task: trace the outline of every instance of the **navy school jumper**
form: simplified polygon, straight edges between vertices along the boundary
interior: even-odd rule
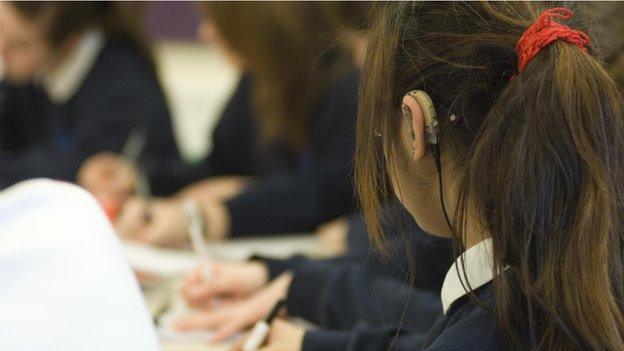
[[[26,179],[41,177],[72,181],[83,161],[90,156],[103,151],[120,152],[133,130],[142,129],[148,138],[140,160],[169,160],[178,158],[178,152],[172,131],[170,114],[161,88],[151,63],[140,52],[124,42],[108,37],[102,50],[76,93],[64,104],[59,106],[52,103],[39,85],[33,83],[17,86],[4,81],[0,85],[0,189]]]
[[[170,194],[193,182],[213,176],[252,176],[256,180],[240,194],[225,203],[230,216],[231,236],[304,232],[314,230],[319,224],[351,212],[353,205],[352,166],[355,138],[355,123],[357,111],[358,72],[352,72],[330,84],[323,96],[312,110],[309,120],[307,147],[302,150],[295,150],[285,143],[276,141],[267,146],[259,142],[257,117],[252,106],[251,88],[252,78],[248,75],[244,75],[230,100],[223,111],[213,134],[213,147],[211,153],[202,161],[194,165],[160,162],[145,168],[153,189],[158,189],[165,194]]]

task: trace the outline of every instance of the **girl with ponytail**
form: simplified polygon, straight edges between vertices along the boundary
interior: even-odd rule
[[[365,71],[358,130],[357,173],[358,190],[374,237],[381,237],[375,209],[390,194],[377,192],[389,184],[419,224],[428,232],[455,238],[459,258],[447,275],[442,291],[444,316],[427,342],[432,349],[454,349],[467,341],[454,338],[477,329],[469,338],[476,349],[508,348],[546,350],[624,350],[624,276],[622,257],[624,188],[621,181],[624,169],[624,125],[621,94],[596,55],[579,10],[550,3],[517,2],[405,3],[386,7],[374,33]],[[428,144],[427,106],[407,93],[418,89],[430,96],[437,115],[437,144]]]
[[[348,335],[327,332],[324,337],[338,339],[346,350],[417,350],[624,350],[624,272],[623,268],[624,144],[623,102],[620,90],[605,69],[597,47],[592,43],[586,23],[577,5],[536,2],[405,2],[383,4],[371,35],[364,71],[357,131],[356,166],[357,189],[374,243],[383,248],[384,239],[377,210],[388,200],[397,196],[425,232],[454,239],[457,259],[447,274],[441,292],[443,314],[425,339],[406,328],[377,334],[359,329]],[[306,333],[281,320],[274,324],[266,350],[313,350],[321,338],[318,330]],[[354,279],[343,278],[332,290],[348,295],[340,301],[352,301],[353,289],[343,288]],[[385,289],[380,304],[398,294],[397,289]]]

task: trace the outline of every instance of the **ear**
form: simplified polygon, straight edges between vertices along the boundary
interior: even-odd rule
[[[411,122],[410,125],[412,129],[411,133],[413,137],[413,156],[414,160],[420,160],[425,156],[426,152],[425,122],[423,112],[419,102],[413,97],[409,95],[405,95],[402,102],[403,102],[405,117]]]

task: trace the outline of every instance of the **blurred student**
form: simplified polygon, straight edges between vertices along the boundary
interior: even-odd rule
[[[0,193],[0,296],[0,349],[15,351],[37,351],[52,350],[75,351],[93,350],[98,351],[155,351],[160,350],[153,325],[136,280],[122,253],[121,246],[109,222],[93,197],[83,190],[70,184],[46,180],[31,180],[14,186]]]
[[[624,21],[620,20],[624,12],[624,2],[607,2],[597,1],[583,3],[583,8],[588,16],[592,21],[594,30],[591,34],[597,38],[603,52],[604,60],[612,77],[620,86],[624,87]]]
[[[73,181],[82,162],[91,155],[102,152],[120,152],[133,132],[143,134],[147,141],[140,159],[177,157],[177,149],[173,136],[168,108],[158,80],[147,43],[136,18],[140,9],[137,5],[106,2],[1,2],[0,7],[0,51],[5,78],[0,84],[0,188],[22,180],[40,176]]]
[[[180,198],[193,198],[201,209],[205,223],[206,238],[213,240],[233,236],[311,231],[322,223],[350,212],[353,204],[353,191],[350,179],[350,163],[353,155],[358,75],[349,57],[335,41],[335,33],[322,12],[323,3],[270,2],[266,3],[206,3],[201,5],[205,18],[200,29],[201,36],[221,50],[230,61],[245,72],[234,94],[225,108],[213,133],[213,148],[211,153],[200,165],[190,166],[179,163],[162,162],[145,171],[154,189],[161,193],[171,193],[186,187],[173,198],[148,202],[137,198],[128,202],[115,225],[123,237],[155,244],[172,245],[186,241],[189,219]],[[111,167],[122,170],[130,166],[121,159],[113,162],[92,165],[83,172],[97,174]],[[136,179],[128,177],[116,183],[127,185],[119,189],[131,193]],[[117,171],[116,174],[134,174],[132,171]]]
[[[569,8],[557,8],[551,3],[522,2],[386,3],[374,28],[365,65],[356,157],[356,181],[373,240],[381,242],[379,206],[386,198],[396,195],[424,231],[455,239],[460,256],[445,277],[441,297],[444,312],[427,336],[401,329],[355,329],[349,332],[316,330],[308,332],[285,321],[274,321],[265,350],[387,350],[390,346],[400,350],[424,349],[429,350],[619,350],[624,348],[622,219],[624,196],[621,179],[624,168],[624,129],[622,93],[594,53],[582,13],[574,3]],[[330,271],[314,280],[319,297],[329,290],[344,293],[327,311],[331,317],[362,303],[359,272],[349,269]],[[385,285],[379,304],[405,291],[405,287]],[[285,278],[280,291],[274,292],[276,300],[293,290]]]

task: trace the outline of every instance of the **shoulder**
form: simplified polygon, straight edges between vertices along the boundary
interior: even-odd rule
[[[493,350],[504,350],[508,349],[503,339],[493,314],[479,306],[475,305],[465,296],[460,300],[449,310],[447,315],[441,316],[431,330],[425,350],[429,351],[472,350],[478,350],[482,351]]]
[[[332,126],[340,130],[354,125],[357,114],[357,100],[359,80],[359,71],[351,71],[340,76],[328,84],[322,98],[313,112],[313,114],[318,116],[313,123],[319,124],[323,130]]]
[[[355,103],[357,98],[358,90],[360,79],[360,72],[356,69],[346,72],[336,79],[328,86],[326,99],[330,101],[333,100],[338,100],[349,99],[347,100]]]
[[[0,289],[0,349],[7,350],[43,350],[52,343],[64,350],[83,350],[95,347],[96,350],[158,350],[157,341],[135,279],[127,264],[113,229],[94,199],[85,191],[71,184],[47,180],[34,180],[18,184],[0,193],[0,279],[3,283]],[[33,331],[37,332],[37,339],[32,339]]]
[[[103,48],[98,59],[98,63],[109,66],[118,67],[129,66],[133,68],[141,67],[147,69],[152,65],[148,58],[144,56],[142,52],[133,46],[122,41],[112,38],[107,38]]]
[[[76,96],[77,104],[92,110],[94,105],[101,106],[100,110],[106,110],[112,105],[130,106],[134,109],[156,109],[160,112],[166,110],[166,101],[162,87],[158,79],[156,71],[150,62],[137,50],[130,46],[114,40],[108,39],[99,56]]]
[[[46,205],[51,201],[57,201],[66,204],[78,204],[79,206],[90,205],[95,205],[96,203],[92,196],[85,190],[75,185],[65,182],[57,181],[46,179],[32,179],[34,180],[25,181],[8,188],[0,193],[0,211],[12,206],[23,203],[31,203],[37,205],[37,207]]]
[[[20,183],[0,192],[0,237],[10,236],[13,231],[24,232],[20,235],[32,236],[37,232],[41,235],[62,237],[71,235],[72,231],[90,228],[99,228],[103,231],[110,232],[106,235],[112,235],[112,229],[96,200],[86,191],[72,184],[44,179],[37,179]],[[92,236],[95,230],[85,230],[83,236]],[[47,228],[44,235],[32,228]]]
[[[136,89],[139,86],[151,85],[158,86],[158,81],[156,77],[156,72],[151,61],[146,57],[137,49],[132,46],[114,39],[108,38],[87,79],[86,86],[97,87],[98,91],[104,86],[110,86],[116,89],[131,88],[126,90]],[[92,84],[88,85],[89,80]]]

